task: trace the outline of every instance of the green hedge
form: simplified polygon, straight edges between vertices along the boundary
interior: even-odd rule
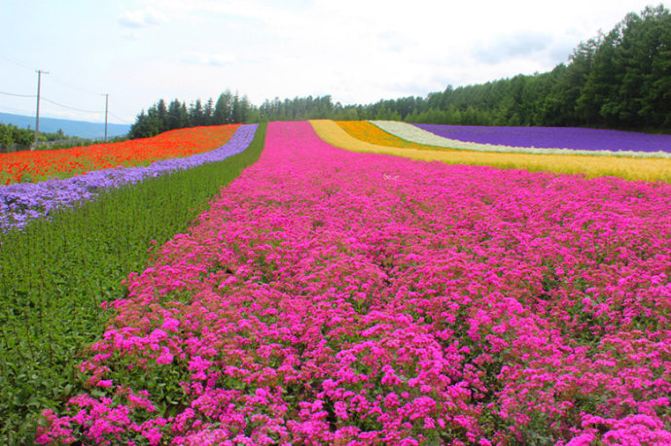
[[[116,299],[124,294],[125,289],[121,282],[130,272],[143,270],[149,258],[150,247],[155,243],[159,246],[180,232],[186,230],[190,222],[207,207],[209,200],[225,185],[258,159],[263,148],[266,126],[260,125],[250,146],[246,151],[223,161],[204,165],[110,191],[76,209],[63,210],[50,221],[33,221],[22,231],[12,231],[0,237],[0,444],[32,444],[37,418],[43,408],[56,407],[79,390],[75,365],[79,362],[78,353],[102,334],[109,314],[100,308],[101,301]]]

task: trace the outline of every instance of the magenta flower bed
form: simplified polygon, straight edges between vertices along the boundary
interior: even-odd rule
[[[669,395],[671,391],[670,286],[671,267],[671,186],[441,164],[341,151],[321,142],[307,123],[271,123],[261,160],[228,186],[191,229],[163,246],[150,269],[128,278],[130,295],[111,304],[118,312],[101,340],[90,348],[81,367],[86,390],[59,412],[47,411],[37,442],[174,445],[375,444],[541,444],[578,445],[671,444]]]
[[[660,151],[671,152],[671,135],[653,134],[625,131],[582,128],[490,126],[465,126],[430,124],[414,124],[418,127],[442,137],[464,141],[487,144],[523,147],[550,148],[560,148],[584,150],[634,151],[653,152]]]

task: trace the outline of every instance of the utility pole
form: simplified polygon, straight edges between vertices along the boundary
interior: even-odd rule
[[[105,104],[105,128],[104,139],[105,143],[107,141],[108,129],[108,103],[109,95],[110,94],[106,93],[105,94],[101,94],[106,97]]]
[[[34,150],[35,146],[37,145],[39,132],[39,119],[40,103],[41,81],[41,75],[50,73],[39,69],[35,71],[38,73],[37,95],[36,116],[36,120],[34,140],[34,144],[31,150]]]

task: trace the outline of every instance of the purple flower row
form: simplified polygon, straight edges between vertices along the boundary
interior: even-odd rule
[[[161,160],[144,167],[120,167],[89,172],[85,174],[65,179],[55,179],[37,183],[18,183],[0,187],[0,231],[6,231],[13,228],[22,228],[31,220],[49,215],[54,210],[66,207],[72,207],[80,203],[94,199],[102,191],[142,181],[147,178],[156,177],[176,171],[187,169],[213,162],[221,161],[243,151],[250,145],[257,128],[256,124],[241,126],[226,144],[218,149],[184,158]]]
[[[585,128],[486,126],[468,126],[425,124],[414,124],[422,129],[443,137],[462,141],[486,144],[524,147],[547,148],[561,148],[583,150],[638,151],[649,152],[654,152],[658,151],[671,152],[671,135],[657,134],[649,134],[627,131],[595,129]]]

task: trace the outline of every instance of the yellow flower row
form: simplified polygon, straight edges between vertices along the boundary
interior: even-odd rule
[[[615,176],[630,180],[660,181],[671,183],[671,159],[646,159],[604,156],[507,153],[494,153],[443,149],[409,142],[385,132],[378,127],[366,121],[350,122],[338,122],[327,120],[311,120],[311,124],[318,135],[327,143],[350,151],[386,154],[427,161],[439,161],[451,164],[485,165],[500,168],[526,169],[532,171],[547,171],[565,174],[582,174],[588,177]]]

